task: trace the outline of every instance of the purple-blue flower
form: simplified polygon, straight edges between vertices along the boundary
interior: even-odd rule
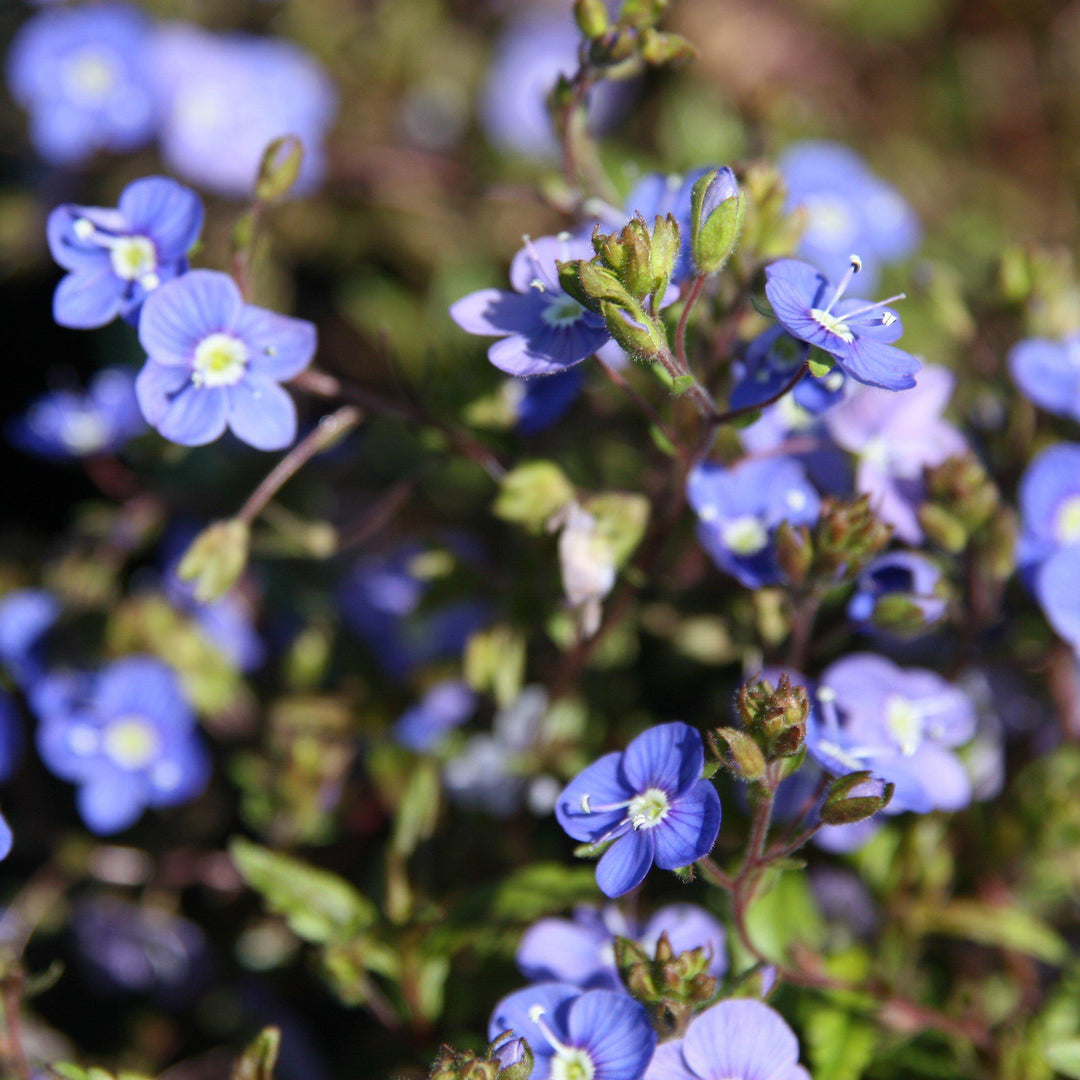
[[[557,156],[558,144],[547,107],[547,99],[560,74],[573,75],[577,68],[580,38],[572,22],[564,12],[533,13],[510,23],[497,43],[480,104],[480,119],[487,137],[501,150],[537,158]],[[608,82],[593,90],[589,100],[589,126],[594,133],[604,130],[621,112],[627,97],[627,85]]]
[[[468,720],[477,708],[477,695],[467,684],[457,680],[448,680],[435,684],[418,703],[407,710],[393,726],[392,733],[398,743],[419,753],[432,751],[448,732]]]
[[[1020,482],[1018,497],[1021,520],[1021,533],[1018,545],[1018,564],[1026,572],[1044,562],[1060,550],[1080,545],[1080,443],[1057,443],[1039,453],[1029,465]]]
[[[929,629],[944,617],[947,605],[943,589],[943,580],[940,568],[926,556],[914,551],[893,551],[878,557],[865,567],[858,577],[855,592],[848,604],[847,613],[851,620],[865,629],[881,629],[874,624],[874,613],[880,600],[889,597],[901,598],[919,610],[922,629]]]
[[[296,439],[297,417],[294,401],[279,384],[296,376],[308,366],[316,350],[316,328],[307,321],[284,316],[245,303],[233,279],[225,273],[196,269],[161,287],[148,297],[139,323],[139,339],[149,357],[135,384],[144,418],[167,439],[191,447],[215,441],[228,427],[235,436],[259,450],[281,449]]]
[[[53,305],[54,317],[60,325],[83,330],[103,326],[120,316],[134,322],[148,293],[187,270],[187,253],[199,238],[204,218],[201,200],[193,191],[165,177],[151,176],[134,181],[122,191],[116,209],[64,204],[51,211],[46,229],[51,256],[68,272],[56,289]]]
[[[792,336],[829,354],[844,373],[859,382],[893,391],[909,389],[915,385],[914,375],[922,366],[916,358],[892,344],[902,336],[903,328],[897,313],[883,302],[873,303],[858,299],[843,299],[848,283],[860,264],[853,256],[848,271],[836,286],[810,264],[792,259],[779,260],[766,267],[766,294],[779,322]]]
[[[751,588],[780,581],[783,577],[776,559],[775,533],[782,522],[811,525],[816,522],[820,511],[820,498],[807,479],[801,465],[789,458],[778,457],[744,461],[727,469],[707,462],[695,467],[687,481],[687,498],[699,519],[698,538],[717,566]]]
[[[163,157],[173,171],[196,184],[220,194],[241,198],[252,194],[263,152],[274,139],[291,134],[303,142],[304,154],[297,190],[308,191],[320,182],[325,171],[324,140],[337,112],[337,96],[330,78],[315,58],[290,41],[238,34],[218,36],[188,24],[167,24],[154,34],[149,53],[162,114],[160,136]]]
[[[809,1073],[798,1064],[799,1048],[796,1036],[780,1015],[762,1002],[751,999],[723,1000],[692,1019],[683,1039],[660,1044],[645,1074],[644,1080],[809,1080]]]
[[[47,634],[59,619],[62,608],[59,601],[47,591],[38,589],[20,589],[5,594],[0,600],[0,661],[18,685],[27,687],[41,677],[46,668],[45,643]]]
[[[729,402],[730,408],[739,409],[761,405],[773,398],[789,384],[807,357],[809,345],[789,335],[781,326],[772,326],[748,343],[742,357],[733,364],[734,383]],[[818,416],[842,398],[846,382],[843,371],[835,369],[821,377],[804,377],[795,386],[790,396],[796,405],[812,416]]]
[[[36,150],[48,163],[66,166],[77,165],[99,149],[122,152],[134,149],[152,138],[157,112],[146,59],[151,24],[135,6],[108,2],[42,12],[26,22],[14,37],[8,57],[7,78],[12,97],[30,114],[30,136]]]
[[[1080,420],[1080,335],[1074,335],[1060,341],[1038,338],[1021,341],[1009,352],[1008,365],[1014,380],[1024,395],[1040,407],[1052,413]]]
[[[155,657],[133,656],[116,661],[97,673],[54,674],[43,677],[32,689],[29,700],[40,720],[36,740],[42,760],[54,774],[78,785],[77,808],[88,829],[100,835],[116,834],[135,823],[147,807],[175,806],[195,798],[209,779],[210,759],[196,726],[195,716],[172,670]]]
[[[709,973],[720,978],[727,969],[725,929],[722,924],[704,909],[692,904],[680,903],[659,908],[644,924],[630,920],[613,904],[600,910],[584,907],[576,909],[572,919],[544,918],[533,924],[521,938],[516,955],[518,967],[532,981],[558,981],[590,988],[624,989],[615,966],[614,940],[617,935],[635,940],[652,955],[661,935],[666,933],[675,954],[703,947],[710,955]]]
[[[531,1080],[640,1080],[656,1047],[656,1034],[643,1006],[625,993],[602,989],[582,991],[578,986],[553,982],[533,985],[504,997],[496,1006],[489,1025],[489,1038],[494,1039],[508,1030],[526,1039],[534,1055],[534,1064]]]
[[[13,775],[22,758],[23,746],[23,733],[17,705],[12,695],[4,691],[0,691],[0,782],[6,781]]]
[[[484,289],[463,298],[450,307],[450,315],[461,328],[476,335],[500,337],[487,353],[493,366],[518,377],[556,374],[585,360],[610,339],[604,320],[562,290],[555,262],[591,258],[595,255],[590,240],[563,233],[556,237],[542,237],[530,242],[514,257],[509,271],[512,290]]]
[[[971,782],[955,750],[974,737],[977,719],[974,705],[965,693],[933,671],[916,668],[902,669],[884,657],[862,653],[850,655],[826,668],[819,681],[816,706],[807,727],[806,744],[810,755],[828,772],[838,776],[869,769],[878,779],[895,784],[895,795],[885,811],[896,814],[905,810],[924,813],[934,809],[957,810],[971,801]]]
[[[846,271],[850,253],[857,250],[863,258],[863,274],[869,288],[875,287],[880,266],[902,259],[914,252],[921,239],[920,222],[899,191],[872,173],[859,155],[841,144],[815,141],[795,144],[786,151],[778,163],[787,188],[787,208],[789,212],[801,207],[806,216],[806,224],[797,253],[835,280]]]
[[[874,510],[882,520],[891,525],[899,538],[914,545],[921,541],[923,535],[916,511],[924,493],[923,474],[925,467],[938,465],[968,448],[962,432],[941,417],[953,392],[954,378],[945,368],[928,366],[920,373],[917,386],[900,396],[881,389],[858,390],[848,401],[825,413],[825,425],[836,444],[857,456],[856,487],[860,494],[869,494]]]
[[[585,373],[583,367],[577,366],[543,379],[526,379],[512,380],[516,402],[516,431],[522,435],[533,435],[547,429],[559,421],[571,407],[577,398],[585,381]]]
[[[596,875],[599,888],[610,897],[619,897],[641,883],[654,863],[665,871],[683,867],[708,854],[715,842],[721,821],[721,804],[714,785],[703,778],[704,752],[700,733],[683,722],[656,725],[635,738],[623,753],[611,752],[589,766],[568,784],[556,802],[556,817],[563,829],[574,839],[592,844],[612,841],[597,865]]]
[[[31,404],[24,415],[11,423],[8,430],[11,442],[20,449],[52,460],[69,461],[116,452],[147,429],[135,395],[133,372],[122,368],[105,368],[92,378],[84,394],[65,389],[48,393]]]

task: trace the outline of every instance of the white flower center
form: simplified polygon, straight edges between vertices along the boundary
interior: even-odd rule
[[[758,519],[750,515],[746,515],[728,521],[721,526],[721,537],[725,546],[736,555],[749,556],[759,552],[768,544],[768,532]]]
[[[65,446],[74,454],[89,454],[98,450],[105,444],[108,438],[108,428],[97,414],[89,411],[81,411],[70,414],[66,419],[61,432],[61,438]]]
[[[105,730],[103,736],[103,747],[106,754],[118,765],[125,769],[134,770],[144,768],[158,755],[160,748],[160,739],[153,727],[141,716],[126,716],[110,724]]]
[[[209,335],[200,342],[195,352],[192,379],[196,386],[217,387],[236,385],[244,375],[249,357],[248,347],[239,339],[229,334],[217,332]]]
[[[582,1049],[568,1047],[562,1050],[557,1051],[552,1060],[550,1074],[551,1080],[593,1080],[596,1070],[590,1056]]]
[[[544,322],[553,327],[558,328],[566,327],[574,324],[581,318],[585,310],[581,304],[570,296],[554,296],[549,303],[542,309],[541,316]]]
[[[644,829],[650,829],[661,823],[668,815],[670,808],[670,802],[665,792],[657,788],[651,788],[633,798],[629,803],[627,816],[635,830]]]
[[[1057,512],[1055,524],[1055,533],[1058,540],[1064,544],[1072,544],[1080,541],[1080,495],[1073,495],[1062,502]]]
[[[921,710],[910,700],[897,695],[888,698],[885,705],[886,725],[904,756],[911,756],[916,752],[923,738],[924,718]]]
[[[822,309],[813,308],[810,312],[811,317],[822,327],[839,338],[846,343],[851,343],[854,339],[854,335],[842,319]]]
[[[115,61],[107,52],[91,47],[83,47],[71,58],[64,69],[63,78],[64,84],[70,95],[86,104],[94,105],[104,103],[117,84],[118,74]]]
[[[152,241],[143,236],[134,235],[117,238],[109,247],[110,258],[115,274],[122,279],[129,281],[142,280],[147,288],[153,288],[158,283],[155,272],[157,268],[157,251]]]

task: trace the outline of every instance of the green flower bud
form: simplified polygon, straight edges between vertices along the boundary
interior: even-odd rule
[[[257,177],[255,194],[258,202],[271,203],[284,199],[299,178],[303,160],[303,146],[301,140],[293,135],[285,135],[274,140],[268,145],[261,159]]]
[[[706,737],[713,754],[738,778],[748,782],[757,782],[765,775],[766,759],[761,749],[752,737],[744,731],[729,727],[723,727],[708,732]]]
[[[238,519],[213,523],[201,532],[189,546],[178,567],[178,574],[182,580],[195,582],[195,594],[198,601],[204,603],[218,599],[234,586],[246,567],[249,551],[250,529],[247,523]]]
[[[834,781],[829,790],[820,812],[821,820],[827,825],[850,824],[867,819],[886,807],[891,800],[894,790],[894,785],[890,783],[885,785],[881,795],[850,795],[851,792],[871,782],[873,777],[870,771],[862,771],[849,774]]]
[[[778,563],[788,582],[797,588],[801,588],[806,582],[814,562],[814,550],[809,528],[805,525],[795,526],[783,521],[776,532],[776,551]]]
[[[699,272],[703,274],[714,274],[722,268],[734,249],[742,227],[745,210],[745,195],[739,188],[732,169],[726,167],[711,172],[700,178],[693,187],[691,198],[691,241],[693,258]]]
[[[918,509],[917,514],[920,525],[928,537],[941,548],[952,554],[959,554],[966,548],[969,536],[962,523],[951,513],[943,507],[934,503],[924,503]]]
[[[688,62],[696,57],[698,51],[687,39],[678,34],[658,31],[654,28],[648,27],[642,31],[640,38],[641,57],[651,66],[673,65]]]
[[[605,0],[575,0],[574,9],[574,16],[579,29],[584,36],[590,40],[602,37],[610,28],[609,16]]]
[[[632,308],[621,307],[614,303],[605,301],[601,303],[601,312],[613,337],[622,348],[632,356],[643,359],[654,359],[668,350],[667,334],[656,321],[647,316],[635,302],[631,301]]]

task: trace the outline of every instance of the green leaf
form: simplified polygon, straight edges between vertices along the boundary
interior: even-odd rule
[[[813,1080],[858,1080],[873,1058],[877,1039],[875,1028],[870,1024],[854,1016],[845,1010],[829,1006],[814,1005],[807,1009],[803,1030]]]
[[[371,927],[378,917],[375,906],[345,880],[331,872],[315,868],[296,858],[275,852],[237,836],[230,842],[229,849],[235,866],[248,885],[261,895],[270,910],[284,917],[292,930],[302,939],[317,944],[348,939],[361,930]]]
[[[1070,954],[1069,946],[1053,928],[1029,912],[1014,906],[994,906],[971,900],[955,900],[947,904],[930,906],[921,912],[921,928],[924,933],[940,933],[1007,950],[1021,953],[1050,964],[1061,965],[1068,961]]]
[[[793,944],[797,943],[814,948],[819,948],[824,939],[825,925],[805,875],[797,874],[780,875],[772,888],[754,901],[747,913],[747,927],[750,938],[765,956],[775,962],[783,961]]]
[[[540,533],[550,518],[575,497],[574,488],[557,464],[547,461],[527,462],[508,472],[501,482],[501,489],[493,506],[493,513],[504,520],[522,525],[531,532]]]
[[[584,503],[585,509],[596,518],[596,530],[599,536],[610,545],[616,567],[622,567],[639,544],[644,534],[650,511],[650,504],[647,498],[637,494],[617,492],[607,492],[587,498]]]
[[[249,1045],[234,1066],[232,1073],[232,1080],[273,1080],[274,1070],[279,1054],[281,1039],[281,1030],[275,1027],[267,1027],[262,1030]]]
[[[403,858],[412,855],[419,843],[432,835],[438,816],[440,792],[440,779],[438,763],[431,759],[425,759],[419,763],[411,773],[397,808],[393,838],[393,851]]]
[[[1045,1051],[1046,1062],[1055,1072],[1075,1080],[1080,1080],[1080,1036],[1053,1042],[1047,1045]]]
[[[833,364],[825,360],[820,360],[815,357],[811,356],[807,361],[808,368],[811,375],[818,378],[826,376],[832,370]]]
[[[560,863],[537,863],[514,872],[497,889],[492,906],[492,915],[498,919],[529,922],[548,914],[567,909],[580,902],[596,900],[598,892],[593,868],[589,867],[568,867]]]

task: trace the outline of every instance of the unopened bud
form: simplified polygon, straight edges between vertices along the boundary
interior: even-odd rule
[[[633,302],[633,312],[608,301],[603,301],[600,307],[609,331],[621,348],[632,356],[644,360],[653,360],[665,353],[668,349],[666,332]]]
[[[273,140],[267,147],[260,162],[256,184],[256,199],[263,203],[272,203],[283,199],[293,187],[299,177],[303,161],[303,146],[301,141],[296,135],[286,135]]]
[[[742,228],[745,210],[745,196],[740,190],[731,168],[725,167],[702,176],[694,185],[691,197],[691,244],[694,263],[701,274],[714,274],[722,268],[733,251]]]
[[[746,732],[730,727],[724,727],[708,732],[707,737],[710,747],[716,757],[737,777],[748,782],[756,782],[764,776],[766,765],[765,756],[755,740]]]
[[[935,503],[924,503],[918,509],[917,514],[919,522],[923,530],[932,541],[944,550],[952,554],[959,554],[966,548],[969,536],[962,523],[951,513],[943,507]]]
[[[849,774],[834,781],[827,794],[820,812],[822,822],[829,825],[853,824],[871,817],[888,805],[893,795],[894,784],[888,783],[881,787],[880,781],[875,781],[872,772],[864,771]],[[868,790],[875,793],[867,794]]]
[[[248,558],[250,530],[246,522],[236,519],[213,523],[202,531],[190,545],[180,562],[177,572],[182,580],[195,582],[195,594],[197,601],[205,603],[218,599],[234,586],[245,569]]]
[[[807,582],[814,560],[813,544],[809,528],[804,525],[795,526],[786,521],[781,523],[777,529],[775,539],[775,548],[778,563],[788,582],[796,588],[800,588]]]
[[[696,57],[697,51],[689,41],[679,34],[668,32],[661,32],[650,26],[642,31],[640,38],[641,57],[651,66],[675,65],[688,62]]]
[[[609,14],[605,0],[575,0],[574,9],[574,16],[579,29],[584,36],[590,40],[601,37],[606,33],[610,27]]]

